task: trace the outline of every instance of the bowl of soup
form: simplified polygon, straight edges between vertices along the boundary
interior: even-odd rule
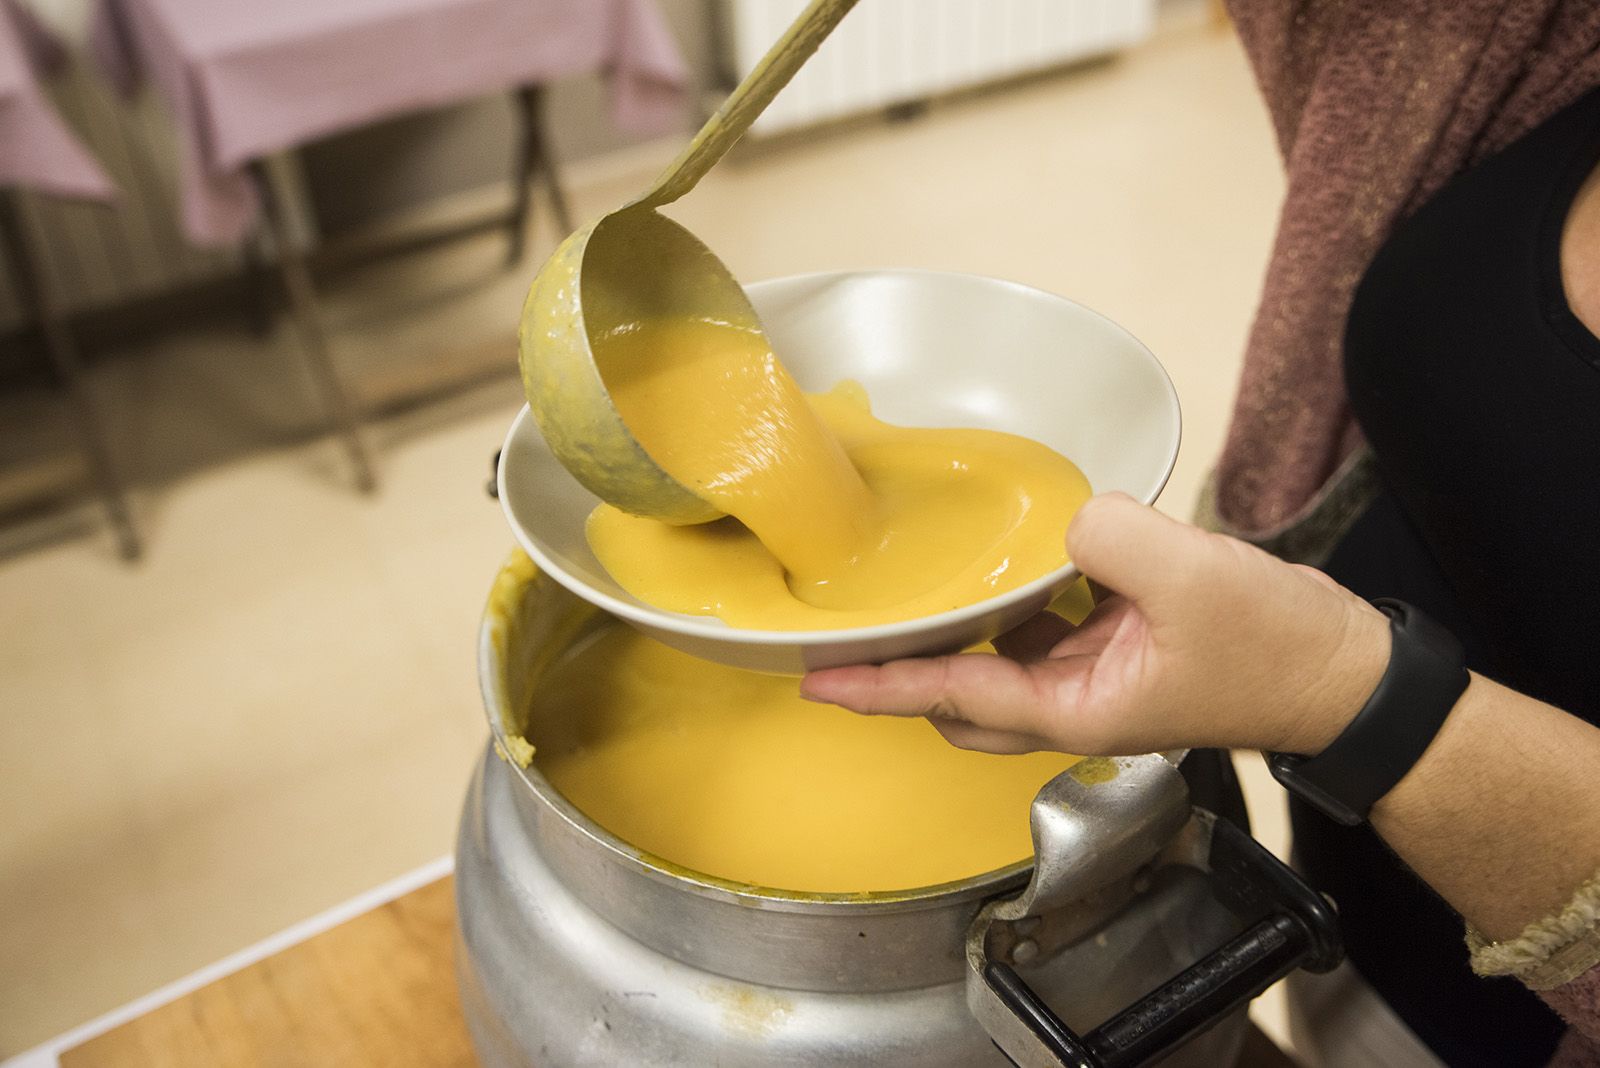
[[[972,275],[911,270],[878,270],[805,275],[756,283],[747,288],[775,355],[806,399],[797,409],[811,423],[781,443],[813,436],[836,442],[867,491],[817,476],[775,489],[753,480],[752,511],[693,528],[674,527],[605,507],[556,460],[525,407],[505,441],[499,473],[499,498],[520,544],[546,574],[582,598],[671,647],[730,666],[778,674],[962,649],[990,639],[1042,610],[1080,577],[1065,553],[1064,535],[1073,511],[1089,494],[1116,490],[1152,503],[1168,480],[1178,451],[1181,421],[1175,389],[1156,357],[1123,327],[1076,302],[1022,284]],[[651,447],[647,414],[675,429],[707,426],[718,410],[696,408],[706,390],[689,388],[649,362],[668,349],[705,355],[701,381],[733,381],[752,357],[709,323],[673,327],[620,343],[606,383],[634,431]],[[791,565],[839,540],[834,530],[864,515],[854,536],[887,547],[891,565],[855,576]],[[637,407],[637,397],[656,398],[654,411]],[[762,442],[752,437],[751,456],[761,458]],[[698,473],[680,459],[674,472]]]

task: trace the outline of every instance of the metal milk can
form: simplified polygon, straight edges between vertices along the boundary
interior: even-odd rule
[[[1086,761],[1046,784],[1031,806],[1035,860],[956,883],[885,894],[801,894],[733,883],[673,867],[615,838],[568,803],[535,769],[514,762],[530,697],[564,653],[606,619],[519,558],[496,580],[480,639],[480,678],[495,741],[475,772],[462,819],[457,850],[458,974],[463,1004],[479,1058],[488,1066],[776,1065],[1060,1066],[1117,1068],[1154,1062],[1220,1068],[1237,1058],[1247,1001],[1294,968],[1329,970],[1342,954],[1331,906],[1237,826],[1196,805],[1174,760],[1164,755]]]

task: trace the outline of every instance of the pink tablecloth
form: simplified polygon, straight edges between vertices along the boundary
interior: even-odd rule
[[[183,218],[187,234],[200,244],[227,243],[243,237],[255,219],[256,197],[244,168],[253,159],[385,117],[579,73],[604,71],[609,77],[615,121],[638,132],[664,131],[679,115],[687,72],[670,32],[651,0],[98,0],[91,33],[93,50],[103,69],[127,92],[147,75],[167,100],[184,137]]]
[[[60,61],[62,54],[58,41],[13,0],[0,0],[0,187],[18,185],[73,198],[109,199],[114,187],[98,163],[65,126],[38,85],[36,74]]]

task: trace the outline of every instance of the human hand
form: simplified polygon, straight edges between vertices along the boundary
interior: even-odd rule
[[[1314,569],[1285,563],[1243,542],[1172,520],[1120,493],[1094,497],[1078,512],[1067,533],[1068,552],[1083,574],[1114,592],[1076,628],[1052,613],[1043,613],[994,642],[1001,655],[972,653],[811,672],[802,682],[801,695],[866,713],[926,717],[951,743],[963,748],[1005,753],[1051,749],[1091,755],[1127,754],[1204,746],[1318,753],[1355,716],[1384,673],[1389,655],[1388,618]]]

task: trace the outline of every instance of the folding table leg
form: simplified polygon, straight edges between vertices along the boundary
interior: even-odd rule
[[[15,285],[25,311],[37,322],[52,369],[67,390],[80,443],[99,492],[106,507],[122,558],[131,561],[142,556],[142,543],[127,503],[124,487],[111,456],[95,406],[81,372],[81,362],[71,333],[43,273],[13,193],[0,189],[0,245],[14,269]]]
[[[334,366],[305,253],[291,235],[285,212],[285,199],[270,170],[261,160],[251,164],[251,171],[262,200],[262,213],[276,253],[276,267],[287,297],[290,319],[298,335],[315,383],[343,441],[354,471],[357,488],[365,494],[377,488],[374,467],[362,438],[357,412]]]
[[[258,338],[269,335],[275,308],[274,293],[261,233],[258,229],[243,240],[241,251],[242,261],[244,314],[249,328]]]
[[[574,228],[545,127],[543,102],[544,90],[542,85],[532,84],[519,87],[515,94],[520,130],[520,141],[513,163],[513,207],[508,222],[510,242],[507,263],[514,265],[521,262],[525,249],[531,202],[531,185],[536,171],[542,172],[546,180],[553,214],[561,233],[565,235]]]

